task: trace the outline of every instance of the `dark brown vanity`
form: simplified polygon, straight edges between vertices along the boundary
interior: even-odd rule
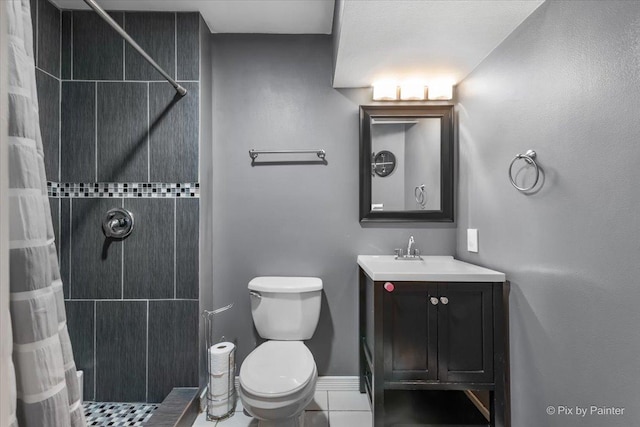
[[[390,256],[361,256],[357,258],[360,266],[359,283],[360,391],[368,394],[372,406],[374,427],[400,425],[423,426],[507,426],[508,400],[506,386],[506,324],[505,320],[506,288],[504,274],[455,260],[451,257],[426,257],[420,261],[399,261]]]

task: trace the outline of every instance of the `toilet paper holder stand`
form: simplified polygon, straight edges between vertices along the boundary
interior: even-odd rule
[[[230,309],[234,304],[230,304],[212,311],[206,310],[203,311],[202,315],[204,319],[205,333],[205,344],[207,364],[207,391],[206,395],[207,401],[207,421],[215,421],[225,419],[231,417],[234,413],[237,400],[237,395],[235,385],[235,347],[228,353],[227,368],[227,372],[213,372],[212,365],[212,358],[210,349],[218,343],[214,336],[214,316]],[[218,395],[213,394],[214,383],[213,383],[215,375],[224,378],[225,374],[227,379],[226,392]],[[223,336],[222,341],[225,341]]]

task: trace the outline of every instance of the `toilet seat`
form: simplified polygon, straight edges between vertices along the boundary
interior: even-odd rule
[[[258,397],[269,398],[277,398],[294,394],[304,388],[314,376],[316,371],[314,357],[302,341],[267,341],[258,347],[248,355],[241,366],[239,377],[241,387],[250,393]]]

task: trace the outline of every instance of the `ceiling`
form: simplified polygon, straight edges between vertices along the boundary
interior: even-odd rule
[[[334,39],[335,43],[334,80],[333,85],[338,88],[367,87],[380,80],[392,80],[398,83],[408,80],[418,80],[426,85],[438,82],[456,84],[464,78],[545,0],[290,0],[96,0],[106,10],[173,11],[199,11],[213,33],[321,34],[331,34],[335,7],[337,8]],[[62,9],[89,9],[82,0],[51,0]]]
[[[334,5],[334,0],[96,0],[99,5],[106,10],[165,11],[196,11],[200,12],[212,33],[258,33],[281,34],[331,34]],[[66,9],[90,9],[82,0],[52,0],[58,7]]]
[[[456,84],[466,76],[544,1],[542,0],[518,1],[495,1],[475,0],[469,1],[391,0],[357,1],[346,0],[338,3],[336,38],[338,45],[335,61],[334,87],[364,87],[381,80],[393,80],[399,83],[406,80],[419,80],[427,84],[436,81]]]

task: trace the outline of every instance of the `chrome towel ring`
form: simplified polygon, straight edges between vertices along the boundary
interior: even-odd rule
[[[426,204],[425,195],[425,186],[426,185],[422,184],[420,186],[416,186],[414,190],[415,201],[420,208],[421,209],[425,209]]]
[[[540,171],[538,166],[535,160],[536,156],[536,152],[532,150],[527,150],[525,154],[517,154],[511,162],[508,172],[509,178],[511,183],[513,187],[522,192],[526,192],[531,190],[537,185],[540,175]],[[533,165],[535,169],[535,178],[534,182],[531,186],[527,187],[519,187],[515,182],[513,175],[512,169],[515,162],[520,159],[524,159],[529,165]]]

